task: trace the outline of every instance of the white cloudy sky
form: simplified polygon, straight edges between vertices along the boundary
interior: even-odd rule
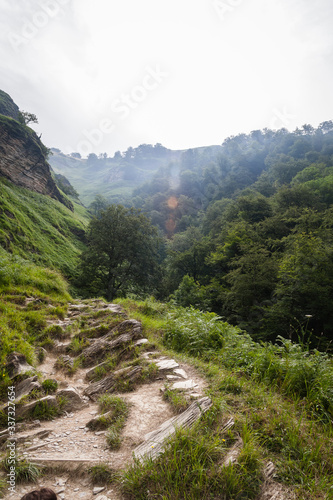
[[[227,136],[266,127],[293,129],[306,123],[314,125],[333,118],[332,78],[333,74],[333,2],[329,0],[198,0],[18,0],[0,0],[0,88],[10,94],[21,109],[35,113],[39,119],[39,125],[35,127],[48,147],[59,147],[65,152],[112,152],[143,143],[160,143],[174,149],[222,143]]]

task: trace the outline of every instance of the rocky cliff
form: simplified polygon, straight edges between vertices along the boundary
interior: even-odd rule
[[[19,108],[8,94],[1,90],[0,91],[0,114],[10,117],[14,119],[18,119],[19,113]]]
[[[0,175],[8,179],[15,184],[48,196],[56,199],[71,209],[73,208],[71,202],[61,194],[54,181],[51,175],[50,167],[46,159],[47,150],[34,131],[27,126],[16,121],[13,117],[18,108],[8,95],[0,90],[0,112],[8,114],[0,114]]]

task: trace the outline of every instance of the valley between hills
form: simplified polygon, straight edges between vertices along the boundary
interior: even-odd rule
[[[142,145],[111,157],[93,155],[85,159],[48,149],[30,127],[26,117],[7,93],[0,91],[0,459],[0,497],[18,500],[27,492],[46,485],[55,491],[60,500],[203,499],[305,500],[333,498],[333,372],[332,368],[333,226],[332,220],[333,122],[325,122],[316,129],[308,125],[294,132],[263,130],[228,138],[222,145],[176,152],[159,145]]]

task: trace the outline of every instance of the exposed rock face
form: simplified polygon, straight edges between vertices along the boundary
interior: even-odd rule
[[[5,92],[1,90],[0,91],[0,114],[11,117],[12,118],[16,120],[18,118],[19,114],[19,109],[18,107],[9,95]]]
[[[73,209],[72,203],[62,195],[51,176],[50,167],[46,159],[46,149],[35,132],[31,129],[17,120],[19,116],[19,109],[9,95],[0,90],[0,175],[8,179],[16,185],[29,189],[56,199],[67,206],[68,208]]]

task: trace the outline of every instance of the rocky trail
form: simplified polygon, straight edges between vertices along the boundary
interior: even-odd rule
[[[68,338],[55,341],[53,347],[46,352],[44,360],[38,367],[39,376],[33,375],[25,379],[16,386],[17,403],[24,398],[17,406],[17,417],[29,417],[26,424],[19,424],[16,432],[17,454],[42,467],[47,467],[48,473],[38,479],[37,484],[18,484],[15,493],[5,494],[5,498],[15,500],[39,486],[51,487],[61,500],[76,499],[88,500],[92,499],[103,500],[122,499],[121,493],[114,486],[106,487],[102,484],[92,484],[90,476],[86,472],[88,468],[101,463],[106,464],[114,470],[119,470],[133,462],[133,457],[157,456],[163,447],[163,441],[180,426],[191,426],[211,405],[210,399],[204,396],[205,382],[192,367],[163,356],[149,345],[148,340],[143,338],[141,324],[135,320],[128,319],[119,306],[98,301],[70,304],[66,318],[51,323],[60,330],[72,331]],[[97,401],[101,394],[111,393],[120,397],[126,403],[128,413],[125,424],[121,432],[121,443],[118,449],[110,449],[106,439],[107,430],[98,428],[101,410]],[[163,394],[167,387],[169,391],[183,394],[188,404],[187,410],[177,415]],[[70,349],[78,329],[71,327],[84,319],[85,327],[80,338],[85,339],[83,351],[75,356]],[[31,419],[35,411],[42,406],[46,411],[58,406],[62,402],[61,413],[51,420]],[[57,392],[35,399],[31,399],[45,380],[57,381]],[[20,355],[13,355],[11,362],[13,375],[21,374],[32,369]],[[96,319],[100,314],[103,319],[115,317],[115,326],[101,336]],[[111,356],[117,359],[116,367],[112,370],[107,363]],[[9,436],[3,430],[0,434],[0,443],[4,444]],[[80,367],[73,369],[78,358]],[[96,336],[90,336],[95,327]],[[84,338],[84,332],[88,332],[89,338]]]
[[[120,306],[97,300],[69,304],[66,318],[48,322],[53,338],[48,350],[39,348],[40,363],[37,370],[28,364],[24,356],[13,352],[6,365],[16,390],[16,415],[18,422],[15,435],[17,457],[37,466],[44,472],[35,483],[17,483],[15,493],[5,493],[4,499],[19,500],[24,494],[40,487],[48,487],[54,490],[60,500],[124,500],[117,482],[107,482],[92,476],[93,467],[105,467],[115,473],[134,463],[134,459],[155,458],[163,451],[165,441],[180,427],[190,427],[213,404],[205,394],[206,382],[192,366],[164,356],[143,336],[142,325],[136,320],[128,318]],[[294,498],[292,493],[273,479],[275,468],[273,462],[268,462],[263,472],[264,481],[257,500],[290,500]],[[244,443],[239,439],[229,450],[220,467],[236,464]],[[6,429],[0,432],[0,447],[4,450],[11,437]],[[103,407],[100,397],[116,400],[120,409]],[[231,429],[235,423],[229,415],[221,432]],[[118,428],[113,426],[116,416],[122,421]],[[1,408],[4,413],[9,409],[6,405]]]

